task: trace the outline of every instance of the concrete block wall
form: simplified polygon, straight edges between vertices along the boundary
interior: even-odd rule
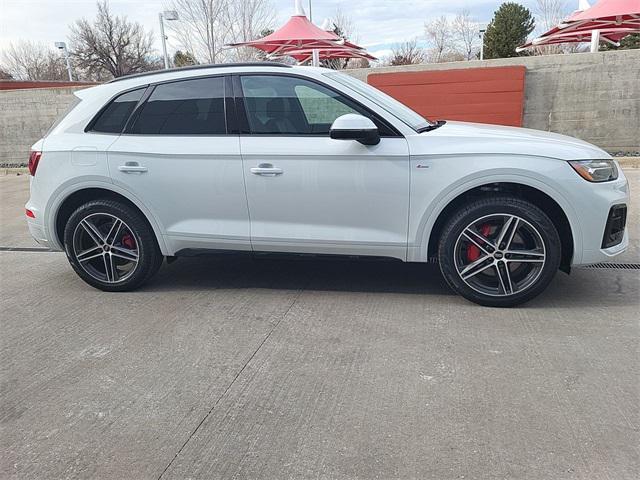
[[[353,70],[346,72],[366,81],[368,74],[390,71],[439,70],[518,65],[526,66],[524,118],[525,127],[571,135],[595,144],[610,152],[638,155],[640,151],[640,50],[529,57],[478,61]],[[41,137],[72,102],[74,91],[85,87],[48,88],[0,91],[0,166],[24,165],[27,160],[30,146]]]
[[[41,138],[51,126],[62,114],[66,112],[74,97],[73,92],[83,87],[71,87],[67,88],[44,88],[17,90],[6,90],[0,91],[0,166],[17,166],[26,164],[28,158],[31,145]]]
[[[524,127],[560,133],[576,137],[595,144],[612,153],[624,152],[632,155],[640,153],[640,50],[627,50],[565,55],[555,55],[476,61],[352,70],[346,72],[366,82],[369,73],[439,70],[522,65],[526,66],[524,115],[523,122]]]

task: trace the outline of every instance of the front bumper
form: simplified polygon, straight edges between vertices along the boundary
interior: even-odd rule
[[[574,205],[579,205],[578,212],[582,233],[582,252],[575,252],[573,265],[582,265],[605,262],[626,251],[629,244],[628,224],[623,231],[620,242],[614,245],[607,247],[605,239],[607,230],[610,226],[610,216],[613,210],[623,205],[628,208],[630,200],[628,182],[621,169],[619,169],[619,177],[616,181],[599,184],[577,183],[580,188],[574,190],[580,195],[580,191],[587,187],[588,191],[584,191],[580,198],[574,199]]]

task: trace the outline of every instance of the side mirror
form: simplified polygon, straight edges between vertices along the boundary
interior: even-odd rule
[[[330,136],[332,139],[347,140],[355,140],[364,145],[376,145],[380,143],[380,136],[377,128],[371,119],[358,114],[347,114],[337,118],[333,123],[330,130]]]

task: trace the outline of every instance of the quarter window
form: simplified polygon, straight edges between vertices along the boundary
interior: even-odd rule
[[[181,81],[158,85],[143,106],[131,130],[132,134],[168,134],[185,135],[226,134],[224,76],[198,79]]]
[[[363,115],[371,118],[380,130],[381,135],[391,135],[390,129],[383,124],[372,114],[349,99],[334,91],[316,83],[298,77],[252,75],[241,77],[245,106],[251,134],[310,135],[328,136],[332,123],[340,116],[351,113]]]
[[[94,122],[91,130],[96,132],[111,133],[121,133],[129,117],[145,91],[145,88],[133,90],[123,94],[114,99],[100,114]]]

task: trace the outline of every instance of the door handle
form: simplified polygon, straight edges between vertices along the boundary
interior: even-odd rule
[[[268,163],[258,164],[258,167],[254,167],[249,170],[252,174],[264,176],[277,176],[283,174],[283,170],[281,168],[275,167],[271,164]]]
[[[125,165],[118,166],[118,170],[124,173],[143,173],[148,171],[147,167],[141,165],[136,162],[126,162]]]

